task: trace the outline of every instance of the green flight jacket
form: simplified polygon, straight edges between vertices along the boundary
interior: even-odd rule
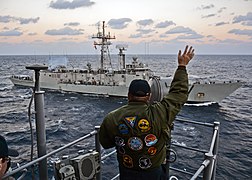
[[[116,147],[117,151],[117,158],[120,166],[137,170],[146,170],[153,169],[160,166],[164,162],[166,155],[166,144],[169,138],[172,125],[176,115],[177,115],[184,104],[187,100],[188,96],[188,76],[185,67],[181,67],[179,66],[175,73],[169,92],[162,100],[163,101],[150,105],[140,102],[130,102],[126,105],[119,108],[111,112],[105,117],[103,122],[101,125],[99,133],[99,139],[101,144],[105,149],[109,148]]]

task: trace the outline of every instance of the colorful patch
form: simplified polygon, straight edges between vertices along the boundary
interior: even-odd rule
[[[158,140],[156,136],[152,134],[148,134],[145,138],[144,140],[146,144],[146,146],[149,146],[147,147],[152,146],[157,143]]]
[[[125,149],[122,147],[118,147],[117,150],[120,154],[125,154]]]
[[[138,137],[132,137],[128,140],[128,144],[129,148],[135,151],[141,150],[143,148],[143,144],[142,140]]]
[[[150,147],[148,150],[148,154],[152,156],[156,154],[157,150],[157,148],[155,147]]]
[[[141,132],[146,132],[150,130],[151,129],[149,121],[145,119],[141,119],[140,121],[139,119],[138,126],[140,128]]]
[[[123,155],[123,165],[128,168],[132,168],[133,166],[133,162],[132,158],[128,155]]]
[[[141,157],[139,160],[139,167],[143,169],[145,169],[150,168],[152,164],[150,159],[146,157]]]
[[[118,146],[124,146],[125,145],[124,140],[123,138],[116,136],[115,139],[115,144]]]
[[[136,116],[132,117],[125,117],[124,120],[132,127],[134,127],[136,119]]]
[[[120,124],[118,127],[120,133],[123,134],[128,134],[129,133],[129,129],[126,124]]]

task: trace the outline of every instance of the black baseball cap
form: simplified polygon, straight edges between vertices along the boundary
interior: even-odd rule
[[[129,93],[133,95],[134,96],[140,96],[138,97],[148,96],[150,94],[151,90],[151,89],[147,81],[145,80],[140,79],[136,79],[132,81],[129,87]]]
[[[13,157],[17,157],[19,154],[17,150],[9,148],[8,147],[7,143],[4,137],[0,135],[0,157],[7,157],[9,156]]]

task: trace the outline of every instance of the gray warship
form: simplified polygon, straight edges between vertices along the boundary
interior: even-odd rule
[[[156,76],[154,72],[146,65],[139,61],[137,57],[133,57],[132,62],[126,65],[124,50],[128,49],[126,45],[117,45],[116,47],[119,51],[118,55],[119,57],[119,64],[117,69],[112,67],[110,52],[108,47],[112,44],[110,40],[115,39],[115,37],[110,35],[110,33],[106,34],[105,29],[105,22],[102,23],[102,28],[98,28],[98,32],[92,37],[99,40],[94,41],[94,46],[100,46],[100,67],[97,69],[92,69],[90,62],[85,69],[73,68],[68,68],[64,65],[52,66],[45,70],[41,70],[40,83],[40,87],[44,89],[59,90],[57,91],[71,92],[100,95],[104,96],[127,97],[127,90],[132,80],[137,79],[144,79],[148,81],[151,86],[159,87],[154,91],[158,92],[154,98],[159,100],[168,92],[172,77],[168,77]],[[235,91],[237,89],[242,86],[243,83],[238,81],[234,82],[209,82],[190,79],[189,84],[189,92],[188,103],[198,103],[213,102],[218,103]],[[10,79],[14,85],[30,87],[34,87],[35,80],[35,76],[19,75],[14,75],[10,77]],[[63,57],[61,61],[65,61],[67,57]],[[49,56],[52,61],[54,56]]]

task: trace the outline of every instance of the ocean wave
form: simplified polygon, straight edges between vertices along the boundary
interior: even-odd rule
[[[246,82],[244,85],[220,103],[186,104],[178,116],[186,119],[212,123],[218,120],[221,124],[219,153],[216,179],[249,179],[251,176],[251,170],[250,166],[251,162],[251,131],[252,127],[251,114],[251,89],[252,85],[251,72],[251,64],[252,56],[198,56],[197,62],[188,67],[188,73],[193,74],[198,77],[204,77],[216,80],[240,80]],[[52,91],[46,91],[45,96],[45,111],[47,142],[47,150],[49,152],[70,142],[94,130],[94,125],[100,125],[105,115],[109,112],[127,103],[127,98],[111,98],[81,94],[76,93]],[[30,56],[20,56],[16,57],[10,56],[1,57],[0,62],[1,64],[5,58],[1,73],[0,90],[0,132],[5,135],[12,145],[20,150],[22,156],[17,159],[29,159],[30,139],[30,128],[28,122],[27,108],[32,94],[32,90],[25,88],[13,86],[9,80],[8,76],[15,73],[22,74],[29,74],[25,68],[25,65],[45,61],[45,56],[39,56],[36,61]],[[187,127],[176,121],[172,134],[172,142],[184,146],[192,146],[196,148],[200,146],[207,147],[203,140],[208,140],[212,134],[211,130],[206,130],[202,127],[191,126]],[[167,63],[167,58],[174,60],[175,56],[170,56],[154,55],[147,62],[151,68],[151,63],[157,64],[156,69],[167,74],[173,74],[176,64],[174,63]],[[177,166],[182,166],[186,165],[186,171],[191,169],[187,167],[196,166],[198,169],[197,158],[195,153],[188,153],[183,150],[179,152],[180,158],[191,157],[185,163],[179,162]],[[117,166],[116,155],[106,160],[104,169],[111,175],[118,171]],[[83,149],[87,150],[93,147],[93,139],[91,139],[71,148],[72,149],[63,153],[64,154],[75,153]],[[75,65],[79,65],[85,57],[86,56],[77,56],[72,59],[70,55],[70,60]],[[32,123],[35,130],[35,122],[33,113]]]

